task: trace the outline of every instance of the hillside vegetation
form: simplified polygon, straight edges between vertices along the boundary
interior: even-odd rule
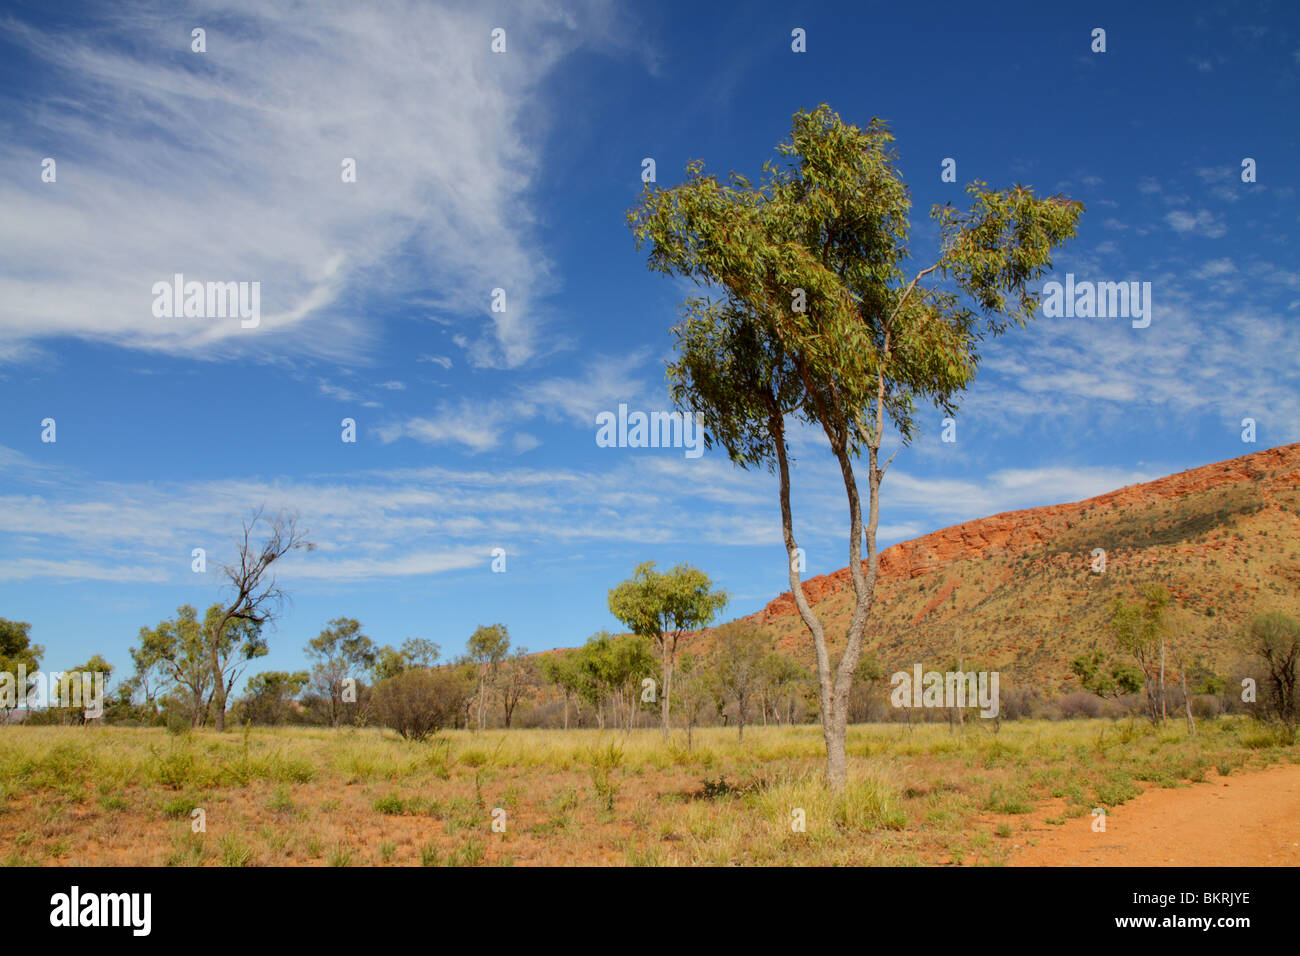
[[[1107,647],[1109,608],[1116,596],[1131,597],[1144,583],[1164,583],[1179,608],[1191,650],[1225,672],[1240,654],[1235,643],[1247,621],[1262,607],[1294,614],[1300,607],[1300,443],[1198,468],[1075,503],[1001,514],[947,528],[883,551],[881,577],[866,641],[887,669],[921,663],[937,665],[958,656],[1001,671],[1015,684],[1062,692],[1077,689],[1069,662],[1094,642]],[[853,602],[847,569],[805,581],[805,590],[832,635],[842,632]],[[750,619],[775,633],[777,645],[805,663],[811,660],[810,642],[787,591]],[[1106,550],[1104,574],[1091,570],[1096,547]]]

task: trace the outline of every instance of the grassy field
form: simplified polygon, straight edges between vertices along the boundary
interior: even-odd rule
[[[681,737],[666,745],[656,732],[539,731],[451,732],[432,742],[409,743],[377,730],[272,729],[173,736],[160,729],[0,727],[0,860],[7,865],[646,865],[999,864],[1015,842],[1026,842],[1030,819],[1056,824],[1126,802],[1147,785],[1174,787],[1283,760],[1300,762],[1300,750],[1249,719],[1203,721],[1193,741],[1178,722],[1158,731],[1137,721],[1006,722],[996,737],[979,726],[953,735],[945,724],[850,727],[851,787],[835,799],[819,784],[822,744],[818,727],[748,728],[743,745],[728,728],[698,730],[690,752]]]

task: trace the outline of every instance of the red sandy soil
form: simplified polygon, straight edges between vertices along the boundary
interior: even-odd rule
[[[1300,765],[1286,764],[1263,770],[1222,777],[1212,776],[1205,782],[1176,789],[1148,789],[1134,799],[1107,812],[1106,833],[1092,832],[1093,817],[1069,818],[1063,826],[1043,823],[1052,810],[1036,812],[1033,826],[1025,835],[1033,845],[1017,845],[1007,862],[1014,866],[1300,866]]]

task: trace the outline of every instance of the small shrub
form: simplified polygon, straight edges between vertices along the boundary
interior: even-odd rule
[[[606,810],[612,812],[615,807],[619,786],[614,774],[622,765],[624,757],[623,750],[611,741],[606,747],[600,748],[593,747],[586,752],[586,758],[595,796],[602,802]]]
[[[379,682],[374,688],[372,702],[374,715],[381,724],[397,732],[405,739],[423,740],[449,725],[453,725],[460,712],[468,691],[465,681],[458,673],[450,670],[422,670],[409,671]]]
[[[1064,696],[1060,701],[1058,706],[1062,717],[1068,719],[1081,717],[1092,718],[1098,717],[1102,710],[1102,703],[1094,694],[1086,692],[1077,692]]]
[[[395,793],[390,793],[376,800],[373,806],[376,812],[387,815],[402,815],[407,813],[407,802]]]
[[[992,787],[988,796],[985,801],[984,808],[991,812],[1003,814],[1022,814],[1032,812],[1032,806],[1023,790],[1005,787],[1001,784],[997,784]]]
[[[230,835],[222,838],[219,844],[219,851],[223,867],[247,867],[253,865],[254,856],[252,850],[240,841],[236,835]]]
[[[330,853],[327,861],[329,866],[334,867],[347,867],[352,865],[353,859],[353,855],[351,851],[345,848],[340,844],[336,844]]]
[[[279,813],[287,813],[292,812],[295,808],[292,800],[287,788],[283,786],[277,787],[267,805],[269,810]]]

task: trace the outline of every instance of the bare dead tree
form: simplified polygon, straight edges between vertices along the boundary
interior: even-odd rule
[[[238,564],[221,566],[233,598],[224,605],[210,638],[210,663],[214,680],[215,725],[218,731],[224,731],[228,687],[225,676],[234,659],[233,651],[222,657],[223,641],[228,627],[234,622],[244,622],[259,628],[276,620],[288,596],[280,587],[272,570],[273,564],[291,551],[300,550],[311,551],[316,547],[297,526],[297,515],[280,513],[267,517],[260,506],[243,524],[242,538],[238,542]],[[267,526],[267,534],[259,546],[254,540],[254,533],[260,523]]]

